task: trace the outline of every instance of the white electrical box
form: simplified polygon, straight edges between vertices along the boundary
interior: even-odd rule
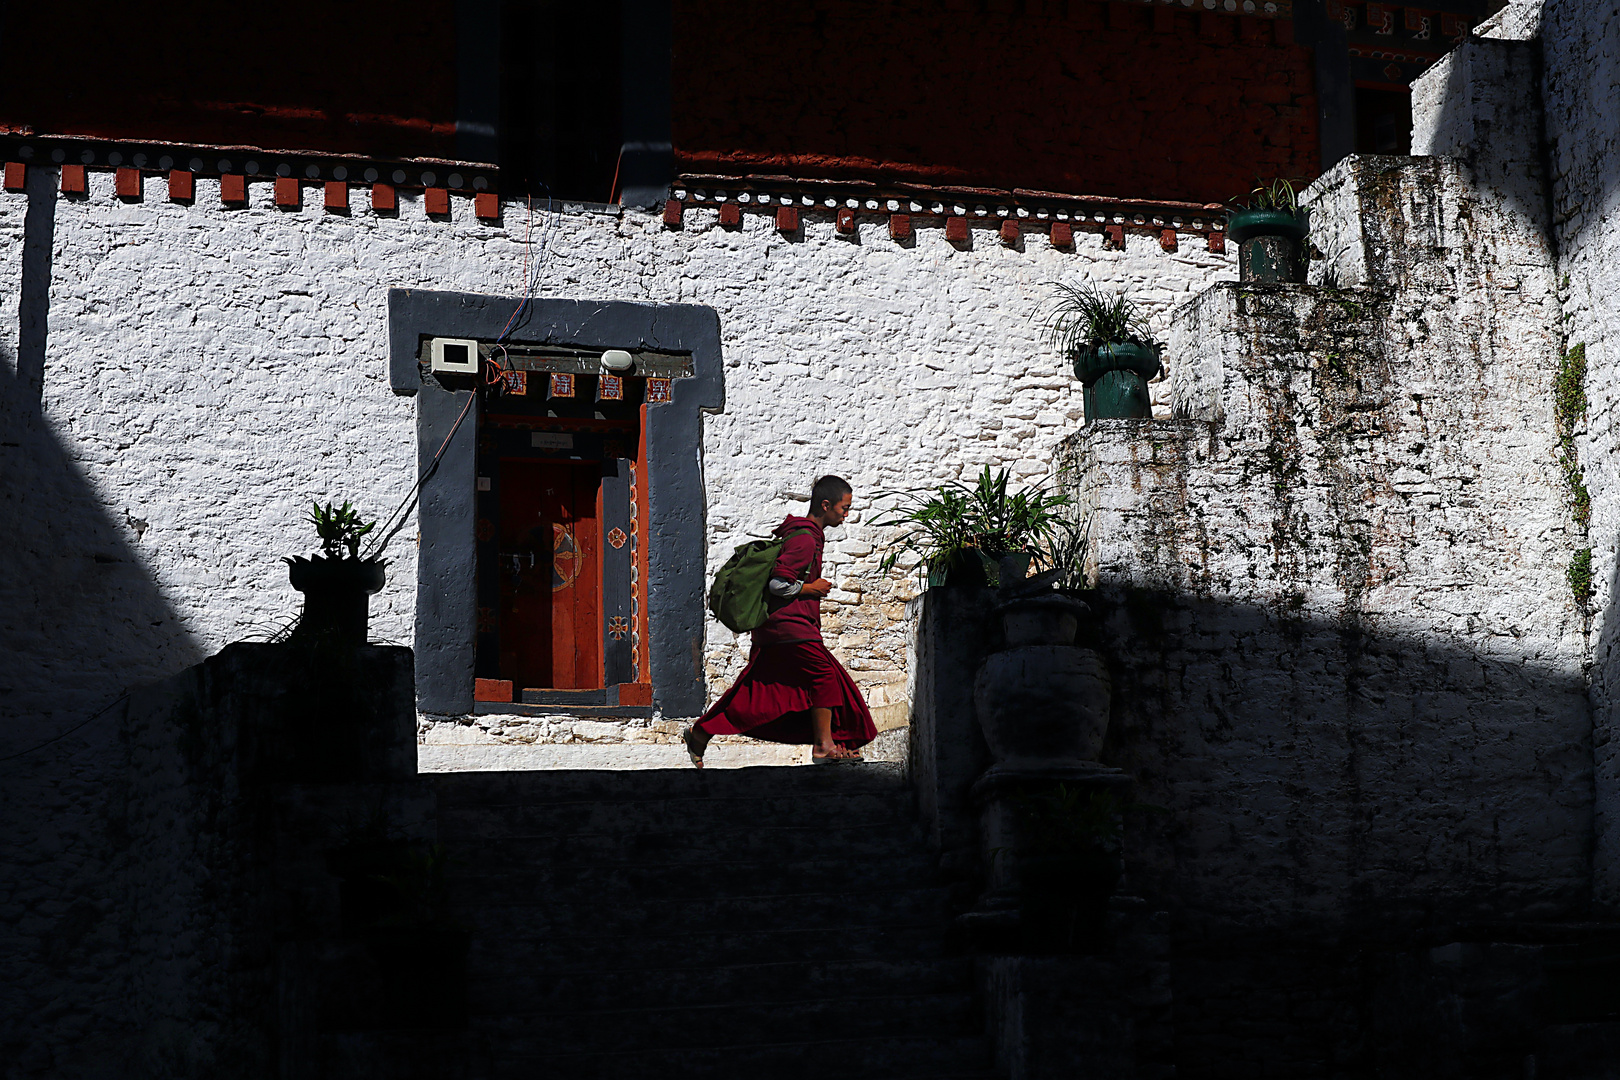
[[[432,338],[430,345],[430,371],[444,373],[474,375],[479,374],[479,360],[478,345],[476,341],[464,339]]]

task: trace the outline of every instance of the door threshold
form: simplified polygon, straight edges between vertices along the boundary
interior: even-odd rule
[[[480,701],[474,703],[473,715],[571,716],[583,719],[652,719],[654,710],[650,707],[591,705],[581,705],[561,703],[551,704],[536,704]]]

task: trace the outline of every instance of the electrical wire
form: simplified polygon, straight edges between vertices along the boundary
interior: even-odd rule
[[[55,743],[81,729],[113,708],[120,703],[128,699],[129,693],[124,693],[86,719],[45,741],[27,749],[4,757],[0,757],[0,763],[8,762],[35,752]]]
[[[533,272],[530,271],[534,204],[533,195],[527,197],[528,212],[524,243],[523,296],[491,345],[500,349],[503,358],[509,354],[502,344],[515,328],[522,325],[520,318],[538,290],[551,249],[550,241],[554,231],[554,198],[546,187],[547,202],[542,221],[539,255],[533,261]],[[366,549],[363,558],[375,558],[383,552],[394,537],[403,529],[425,483],[434,475],[445,451],[469,412],[480,391],[474,389],[432,460],[402,501],[375,533],[376,538]],[[485,360],[494,370],[493,377],[481,367],[482,381],[487,385],[496,385],[503,381],[508,369],[504,363],[491,357]]]

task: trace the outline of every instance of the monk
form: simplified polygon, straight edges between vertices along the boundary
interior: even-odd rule
[[[821,576],[825,530],[843,524],[850,511],[853,490],[843,478],[827,475],[814,482],[807,516],[789,515],[773,534],[786,539],[769,580],[771,614],[752,634],[750,660],[737,682],[683,736],[692,763],[701,769],[705,749],[714,734],[743,734],[756,739],[812,746],[812,761],[818,764],[861,762],[858,750],[878,734],[858,686],[823,644],[820,629],[820,601],[833,586]]]

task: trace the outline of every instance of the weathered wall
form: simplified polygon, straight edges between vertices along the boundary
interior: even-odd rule
[[[896,180],[1208,202],[1229,199],[1253,186],[1254,176],[1314,177],[1321,168],[1312,51],[1295,43],[1293,21],[1155,5],[1068,0],[974,6],[918,0],[877,6],[844,1],[799,5],[765,20],[746,2],[675,5],[674,143],[678,168],[691,172]]]
[[[111,175],[93,174],[89,198],[57,200],[44,379],[44,421],[104,512],[122,523],[120,539],[157,587],[152,603],[108,605],[118,618],[172,624],[202,651],[275,628],[297,608],[278,557],[312,546],[302,515],[310,499],[351,498],[368,514],[387,513],[414,480],[414,402],[387,389],[384,297],[391,286],[519,294],[526,260],[537,263],[544,294],[707,303],[721,312],[728,410],[707,420],[703,444],[711,567],[747,536],[762,535],[806,495],[809,481],[822,470],[847,474],[868,506],[874,490],[955,478],[989,462],[1038,478],[1058,440],[1080,422],[1079,393],[1031,318],[1053,279],[1088,279],[1126,290],[1157,313],[1229,269],[1230,257],[1189,250],[1173,254],[1134,236],[1124,252],[1102,251],[1100,237],[1083,236],[1074,255],[1053,248],[1033,229],[1023,250],[1002,246],[986,228],[965,251],[924,228],[913,245],[896,245],[873,223],[852,239],[835,238],[830,214],[808,214],[802,234],[783,238],[764,215],[747,214],[741,232],[718,228],[714,211],[691,210],[681,230],[666,230],[655,217],[567,212],[533,226],[522,206],[507,206],[504,226],[479,225],[458,199],[452,223],[431,222],[407,193],[398,219],[372,215],[358,190],[353,215],[273,209],[268,185],[252,185],[250,208],[225,211],[206,180],[191,207],[166,202],[162,178],[149,178],[144,202],[114,200]],[[829,576],[839,584],[826,609],[830,638],[881,707],[903,715],[903,607],[916,579],[877,576],[877,536],[859,513],[829,546]],[[59,660],[79,647],[73,629],[40,618],[28,576],[12,581],[32,662],[17,677],[29,710],[43,708],[64,678]],[[414,558],[409,527],[390,550],[392,584],[373,603],[376,638],[410,643]],[[707,662],[712,680],[728,678],[741,665],[738,642],[711,624]],[[68,531],[51,541],[55,558],[91,563],[93,538]],[[86,689],[111,698],[127,646],[114,642],[102,650],[109,681]],[[13,193],[0,198],[0,219],[14,236],[26,201]]]
[[[1372,954],[1478,923],[1577,917],[1589,897],[1592,816],[1591,735],[1584,681],[1586,616],[1564,573],[1580,534],[1556,458],[1552,389],[1561,347],[1552,264],[1544,243],[1475,183],[1466,166],[1444,159],[1348,158],[1311,188],[1321,234],[1339,253],[1316,273],[1339,275],[1339,286],[1215,286],[1177,314],[1170,337],[1173,422],[1103,421],[1070,443],[1077,493],[1090,516],[1100,635],[1116,684],[1106,760],[1138,778],[1137,798],[1171,809],[1168,818],[1144,818],[1133,841],[1132,888],[1173,905],[1177,919],[1177,1039],[1230,1050],[1197,1075],[1325,1075],[1367,1054],[1355,1013]]]
[[[1540,34],[1547,157],[1552,177],[1550,199],[1559,258],[1562,310],[1567,343],[1584,346],[1586,410],[1574,438],[1591,498],[1592,606],[1596,619],[1592,673],[1598,803],[1598,842],[1594,858],[1599,898],[1612,909],[1620,908],[1620,697],[1620,647],[1616,539],[1620,531],[1620,314],[1613,300],[1620,285],[1620,118],[1613,104],[1620,93],[1620,26],[1610,5],[1594,0],[1549,0],[1542,7]]]

